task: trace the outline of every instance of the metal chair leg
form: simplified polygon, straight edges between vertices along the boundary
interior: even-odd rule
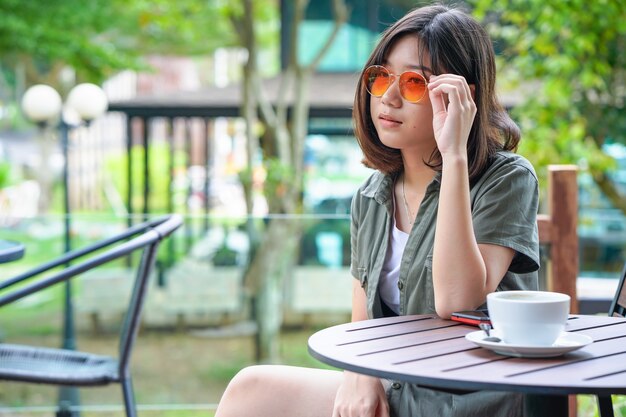
[[[614,417],[611,395],[603,396],[597,395],[599,412],[600,417]]]
[[[132,382],[131,378],[126,378],[121,381],[122,390],[123,394],[126,413],[126,417],[137,417],[137,413]]]

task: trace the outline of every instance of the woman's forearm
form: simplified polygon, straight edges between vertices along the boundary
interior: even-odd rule
[[[352,307],[351,322],[359,321],[367,319],[367,305],[366,296],[365,292],[358,279],[354,278],[352,286]]]
[[[484,302],[487,284],[487,269],[474,235],[471,211],[467,156],[449,156],[443,159],[443,165],[433,255],[433,265],[432,269],[436,311],[441,317],[448,318],[453,311],[473,309]]]

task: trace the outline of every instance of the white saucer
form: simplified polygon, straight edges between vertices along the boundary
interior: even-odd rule
[[[491,350],[496,353],[508,356],[532,358],[540,358],[555,357],[581,348],[593,342],[593,340],[590,336],[569,332],[563,332],[558,338],[552,346],[529,346],[511,345],[504,342],[499,342],[485,341],[486,335],[484,331],[480,330],[466,334],[465,338],[470,341],[484,348]],[[491,336],[500,337],[497,331],[494,329],[490,332]]]

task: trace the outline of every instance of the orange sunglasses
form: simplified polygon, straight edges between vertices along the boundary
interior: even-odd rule
[[[399,88],[401,96],[407,101],[413,103],[419,102],[426,94],[428,83],[424,76],[414,71],[406,71],[399,75],[393,74],[384,67],[379,65],[373,65],[364,70],[363,79],[367,91],[373,96],[380,97],[385,93],[394,81],[396,77],[399,77]]]

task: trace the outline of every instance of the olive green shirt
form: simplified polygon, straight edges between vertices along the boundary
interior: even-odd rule
[[[493,158],[489,167],[470,187],[470,196],[473,226],[476,239],[478,244],[495,244],[515,250],[515,255],[509,268],[496,290],[537,289],[537,271],[539,267],[539,249],[536,219],[538,207],[538,181],[532,165],[523,157],[509,152],[500,152]],[[393,225],[393,191],[394,177],[375,172],[359,189],[352,200],[351,219],[351,272],[366,291],[368,318],[383,317],[378,287]],[[410,233],[401,261],[398,285],[400,292],[400,315],[435,313],[432,274],[432,261],[441,174],[437,174],[428,186]],[[479,415],[511,415],[511,405],[521,406],[521,395],[481,392],[459,395],[422,388],[394,381],[388,393],[393,416],[458,415],[468,416]]]

